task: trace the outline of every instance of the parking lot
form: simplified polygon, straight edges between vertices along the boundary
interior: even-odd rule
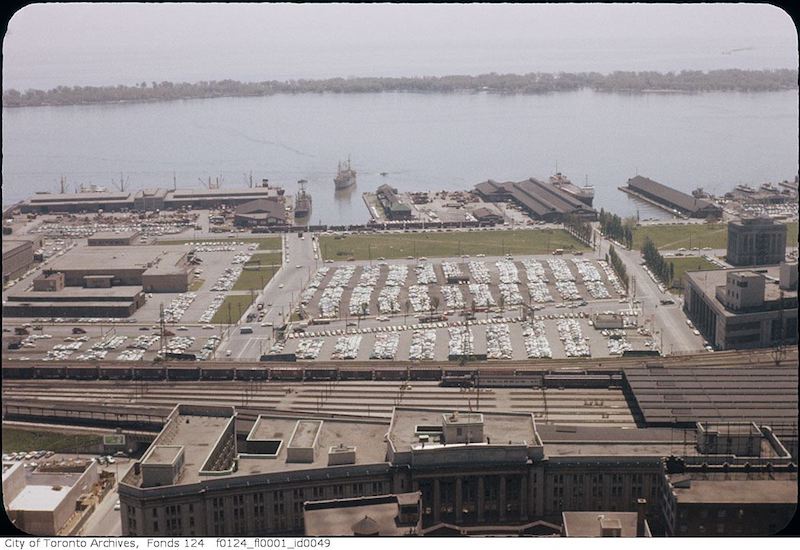
[[[639,311],[632,311],[625,297],[625,290],[611,268],[604,261],[582,256],[483,257],[436,260],[383,261],[326,265],[317,270],[301,296],[304,312],[312,321],[300,332],[292,333],[285,345],[275,347],[274,352],[296,353],[299,360],[366,360],[370,359],[409,360],[444,360],[461,355],[485,356],[489,359],[520,360],[531,358],[598,357],[620,355],[627,349],[650,349],[654,345],[652,335],[637,332]],[[628,329],[615,332],[596,330],[591,323],[592,313],[628,311]]]

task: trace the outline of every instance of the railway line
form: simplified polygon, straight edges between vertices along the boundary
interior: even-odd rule
[[[654,363],[666,366],[683,365],[710,367],[724,367],[734,365],[758,366],[775,364],[777,358],[771,353],[732,350],[722,352],[652,357],[624,357],[609,359],[576,359],[470,362],[466,364],[445,361],[399,364],[395,361],[325,362],[244,362],[219,361],[199,362],[169,361],[162,362],[82,361],[37,362],[6,360],[2,366],[2,379],[7,380],[34,379],[183,381],[253,381],[388,380],[438,380],[455,375],[477,374],[485,382],[496,376],[510,378],[535,373],[558,373],[565,377],[571,372],[586,374],[620,371],[626,367]],[[797,345],[785,350],[779,361],[797,364]]]

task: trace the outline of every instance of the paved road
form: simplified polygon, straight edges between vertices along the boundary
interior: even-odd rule
[[[686,323],[686,318],[682,310],[682,298],[661,291],[640,264],[642,260],[640,252],[635,250],[626,250],[622,247],[615,245],[615,250],[625,264],[628,275],[635,277],[635,297],[643,301],[644,319],[653,318],[654,333],[659,332],[659,342],[662,346],[662,354],[670,354],[676,352],[700,351],[704,348],[702,337],[696,336]],[[598,231],[597,242],[599,246],[599,253],[601,257],[605,256],[611,243],[600,235]],[[675,305],[660,305],[660,299],[669,297],[675,300]]]
[[[239,329],[235,327],[219,346],[217,356],[223,360],[227,355],[227,350],[231,350],[230,359],[255,358],[268,351],[273,342],[273,328],[282,324],[284,320],[290,316],[292,308],[297,302],[304,287],[318,266],[322,265],[314,239],[311,234],[306,233],[302,238],[296,233],[286,233],[283,238],[283,265],[262,291],[253,306],[244,313],[244,319],[248,313],[257,311],[256,302],[264,303],[265,316],[262,323],[270,323],[274,326],[261,327],[259,322],[241,323],[254,329],[252,334],[240,334]]]
[[[117,484],[113,489],[108,492],[81,529],[80,535],[99,536],[121,536],[121,516],[120,511],[114,509],[114,505],[118,499]],[[115,473],[117,483],[120,478],[125,476],[130,468],[133,466],[134,461],[125,459],[115,459],[118,461],[112,466],[106,466],[101,469]]]

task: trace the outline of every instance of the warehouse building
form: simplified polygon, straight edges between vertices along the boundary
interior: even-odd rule
[[[17,528],[31,535],[42,536],[51,536],[64,533],[60,532],[80,508],[79,499],[82,494],[88,493],[99,478],[97,463],[89,461],[62,467],[54,466],[29,469],[25,464],[17,462],[3,462],[2,486],[5,509],[8,517]]]
[[[129,317],[145,303],[145,295],[140,286],[122,286],[111,288],[69,288],[58,292],[48,291],[30,291],[9,293],[3,306],[3,315],[10,317],[41,318],[68,317],[98,317],[121,318]]]
[[[402,201],[399,197],[397,189],[392,187],[387,184],[384,184],[377,188],[376,194],[377,198],[383,209],[387,218],[392,221],[397,220],[407,220],[412,218],[412,211],[411,206]]]
[[[277,197],[263,198],[251,200],[237,207],[234,214],[234,225],[238,227],[267,226],[285,226],[289,224],[285,203]]]
[[[2,270],[3,284],[18,277],[26,272],[34,264],[34,243],[30,240],[19,240],[3,239],[2,244]]]
[[[754,266],[778,264],[785,259],[787,236],[787,226],[776,222],[768,217],[751,217],[736,221],[728,222],[728,236],[726,261],[730,264],[736,266]]]
[[[626,189],[689,217],[696,218],[721,217],[722,209],[706,199],[695,197],[644,177],[638,175],[628,180]]]
[[[238,189],[175,189],[153,188],[144,189],[133,192],[101,192],[93,191],[74,193],[37,193],[19,204],[20,212],[25,213],[66,213],[135,211],[145,212],[168,209],[191,208],[205,209],[218,208],[223,206],[234,207],[255,199],[281,197],[285,194],[283,188],[265,185],[257,187]]]
[[[696,272],[687,272],[684,276],[684,311],[714,349],[738,349],[768,347],[797,343],[798,296],[797,291],[797,262],[751,270],[732,269]]]
[[[88,238],[88,246],[130,246],[135,244],[140,235],[140,231],[127,231],[125,232],[97,232]]]
[[[192,271],[185,251],[177,250],[155,246],[109,246],[100,253],[89,247],[76,248],[53,262],[50,269],[64,274],[66,287],[78,286],[91,288],[125,286],[143,286],[147,292],[186,292],[190,283]]]
[[[493,180],[488,180],[475,186],[475,192],[484,200],[488,202],[512,202],[519,206],[532,218],[554,223],[560,223],[568,216],[574,216],[586,220],[595,220],[598,212],[571,194],[552,184],[547,184],[533,178],[519,182],[508,182],[500,183]]]
[[[33,291],[56,292],[64,289],[65,283],[64,273],[54,272],[47,270],[35,278],[33,282]]]
[[[642,512],[660,528],[660,496],[664,490],[665,458],[678,453],[685,468],[759,468],[768,462],[773,470],[793,469],[790,456],[767,426],[758,428],[758,456],[733,455],[697,445],[695,431],[666,428],[627,429],[589,426],[537,425],[533,414],[512,412],[446,412],[431,409],[396,407],[390,420],[277,413],[259,415],[240,448],[236,438],[237,418],[233,407],[177,405],[146,454],[119,483],[123,536],[208,536],[280,534],[304,534],[309,503],[419,493],[422,535],[478,528],[482,532],[528,532],[544,522],[557,526],[564,511]],[[376,517],[359,527],[372,535],[382,522]]]

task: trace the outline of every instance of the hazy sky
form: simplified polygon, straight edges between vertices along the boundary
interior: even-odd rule
[[[790,16],[774,6],[739,4],[675,5],[522,5],[269,4],[33,4],[16,13],[9,22],[3,45],[3,88],[46,88],[61,84],[76,85],[132,84],[142,81],[223,79],[256,80],[345,76],[397,76],[463,74],[489,72],[659,70],[734,68],[793,68],[797,66],[797,34]]]

